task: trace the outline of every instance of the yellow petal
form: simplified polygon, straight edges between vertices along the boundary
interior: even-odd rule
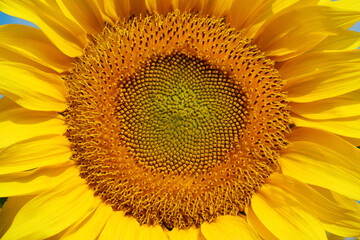
[[[244,29],[246,36],[253,38],[257,33],[263,24],[274,19],[283,14],[289,11],[307,6],[312,6],[316,4],[318,0],[309,0],[305,1],[301,0],[270,0],[266,1],[260,0],[252,0],[250,5],[248,0],[235,0],[230,8],[227,18],[231,25],[232,26],[238,29]]]
[[[338,11],[338,9],[335,9],[335,15],[334,23],[337,28],[341,28],[343,30],[347,30],[357,23],[360,19],[360,9],[356,7],[353,6],[352,8],[350,7],[346,9],[345,8],[341,9],[344,11]],[[355,0],[351,0],[349,1],[353,1]]]
[[[93,194],[88,188],[87,184],[82,181],[78,181],[74,178],[66,182],[59,187],[39,195],[30,200],[17,214],[11,226],[2,238],[3,240],[24,239],[41,240],[54,235],[65,229],[80,219],[90,211],[96,207]],[[78,175],[75,177],[81,179]]]
[[[346,240],[346,238],[339,236],[329,233],[328,232],[327,238],[328,236],[328,240]]]
[[[335,65],[330,68],[321,69],[320,67],[314,72],[304,77],[298,76],[294,79],[289,80],[289,85],[284,86],[284,91],[288,92],[288,100],[294,102],[310,102],[328,98],[334,97],[348,93],[360,89],[360,83],[356,80],[360,77],[359,69],[359,65],[354,66],[352,63],[347,63],[345,62],[342,64]],[[291,80],[297,81],[297,82],[290,86]],[[303,78],[299,81],[296,80]],[[359,64],[358,62],[353,64]]]
[[[131,16],[130,15],[130,0],[100,0],[99,2],[99,6],[103,13],[105,15],[114,22],[115,22],[119,19],[126,19]]]
[[[360,134],[360,116],[346,118],[318,120],[307,119],[296,114],[291,114],[293,120],[296,126],[302,127],[306,127],[311,128],[323,130],[337,134],[343,136],[353,138],[359,138]]]
[[[203,7],[202,5],[202,10],[203,14],[217,17],[222,18],[220,17],[225,17],[228,15],[231,8],[232,4],[234,0],[229,0],[225,1],[221,0],[204,0]]]
[[[273,233],[268,230],[255,214],[252,208],[251,207],[247,207],[245,210],[247,217],[247,221],[259,235],[260,237],[261,235],[262,239],[271,240],[278,240],[278,238],[273,235]]]
[[[171,0],[152,0],[150,1],[146,1],[147,7],[148,8],[155,12],[157,12],[161,14],[165,14],[168,12],[173,11],[173,7],[172,2]]]
[[[360,17],[357,12],[346,12],[340,14],[336,11],[327,7],[311,6],[309,7],[297,8],[292,11],[288,11],[273,18],[266,22],[258,31],[254,39],[259,48],[267,53],[267,55],[278,61],[288,59],[306,52],[315,46],[328,36],[337,33],[343,26],[346,23]]]
[[[224,233],[219,231],[220,230],[216,228],[213,223],[209,224],[207,223],[203,223],[201,226],[201,232],[203,236],[204,236],[206,240],[223,239],[227,239],[229,236],[224,235]]]
[[[314,74],[331,72],[335,72],[341,66],[345,66],[348,68],[350,63],[350,67],[355,67],[359,64],[360,60],[360,54],[357,50],[355,51],[329,52],[325,52],[321,51],[313,52],[306,53],[288,60],[288,61],[282,63],[278,68],[282,78],[286,80],[286,84],[285,89],[295,84],[301,83],[309,84],[308,81],[314,81],[315,77],[311,78]]]
[[[360,32],[352,31],[349,30],[341,32],[339,35],[330,36],[325,39],[313,49],[311,50],[314,51],[334,51],[338,50],[340,51],[349,50],[354,50],[359,48],[360,44]]]
[[[314,52],[302,55],[285,62],[279,67],[279,71],[282,77],[286,82],[284,87],[284,91],[288,92],[288,100],[295,102],[310,102],[342,95],[360,89],[360,83],[356,80],[360,75],[359,71],[360,57],[359,51],[349,51],[345,52]]]
[[[188,229],[181,229],[175,228],[170,231],[167,232],[167,233],[169,240],[198,240],[199,229],[195,228],[196,227],[192,227]]]
[[[216,218],[214,222],[210,223],[204,222],[201,226],[201,231],[207,240],[216,240],[220,239],[235,240],[239,239],[248,240],[255,240],[260,238],[247,222],[241,217],[231,216],[221,216]]]
[[[348,209],[348,211],[352,211],[358,213],[360,212],[360,204],[355,200],[349,198],[345,196],[329,190],[329,189],[324,188],[312,185],[311,187],[319,193],[325,197],[330,201],[331,201],[336,205],[343,208]]]
[[[195,12],[200,9],[203,3],[200,1],[190,1],[176,0],[172,0],[172,2],[174,9],[177,9],[181,11],[182,12]]]
[[[325,6],[329,6],[345,10],[353,10],[360,11],[360,2],[357,0],[344,0],[336,1],[329,0],[325,1],[322,1],[321,4]]]
[[[6,201],[3,207],[1,208],[0,213],[0,238],[2,237],[9,228],[18,212],[25,204],[33,198],[33,196],[19,196],[17,197],[9,197]]]
[[[35,68],[44,72],[53,73],[57,73],[54,70],[49,68],[26,57],[25,57],[22,55],[14,52],[12,49],[1,46],[0,47],[0,51],[1,53],[0,58],[0,62],[9,62],[18,63],[21,65],[29,65]]]
[[[20,141],[39,136],[52,134],[56,135],[60,135],[66,132],[66,128],[63,117],[55,112],[45,112],[33,111],[22,108],[5,97],[0,99],[0,127],[1,131],[0,140],[0,148],[4,148]]]
[[[71,151],[69,147],[69,143],[65,136],[57,135],[45,135],[25,140],[21,142],[16,143],[10,146],[0,150],[0,174],[6,174],[13,173],[30,170],[35,168],[54,165],[60,164],[69,161],[71,155]]]
[[[269,184],[264,184],[258,192],[253,195],[251,201],[251,206],[253,212],[270,232],[280,239],[315,239],[313,240],[327,239],[324,229],[319,220],[306,209],[299,202],[286,192],[279,188]]]
[[[279,14],[270,19],[258,30],[254,40],[260,49],[266,52],[267,55],[277,60],[284,60],[305,52],[310,49],[330,34],[332,29],[329,25],[321,24],[324,20],[326,18],[325,13],[321,8],[313,7],[306,7],[283,13],[285,14]],[[301,43],[299,42],[301,35]]]
[[[116,211],[117,212],[112,212],[112,213],[104,228],[101,233],[99,237],[99,240],[103,240],[114,239],[121,240],[136,239],[137,235],[140,230],[140,226],[138,222],[133,218],[124,216],[124,212]]]
[[[104,20],[103,22],[102,17],[98,4],[93,0],[86,0],[88,1],[80,0],[75,1],[71,0],[57,0],[57,2],[64,15],[81,26],[87,34],[96,34],[102,31],[104,24]]]
[[[4,25],[0,26],[0,40],[1,38],[0,46],[6,49],[12,53],[11,55],[4,56],[2,51],[1,57],[3,61],[11,61],[16,60],[18,56],[29,59],[30,60],[52,69],[58,72],[62,72],[66,71],[72,67],[71,65],[73,60],[64,54],[52,44],[40,30],[33,27],[23,25],[12,24],[8,25]]]
[[[96,239],[103,228],[109,217],[113,211],[111,207],[102,203],[100,199],[95,199],[98,203],[98,207],[92,212],[89,211],[83,218],[66,230],[64,234],[61,239],[67,240],[74,239],[72,240],[87,239]]]
[[[75,175],[76,177],[78,174],[78,172],[73,165],[69,163],[70,164],[65,164],[59,165],[52,167],[45,167],[24,172],[10,174],[4,175],[0,175],[0,197],[19,196],[19,195],[34,194],[41,192],[48,189],[52,189],[70,178]]]
[[[358,147],[360,146],[360,138],[352,138],[341,136],[342,138],[351,144]]]
[[[119,233],[118,225],[124,216],[124,213],[119,211],[115,211],[111,213],[103,229],[100,234],[99,239],[100,240],[115,239],[119,239],[120,231]]]
[[[66,101],[65,96],[67,91],[63,80],[56,74],[45,73],[33,67],[17,63],[10,63],[0,62],[0,70],[2,74],[0,78],[0,94],[8,97],[22,106],[31,110],[50,111],[56,111],[60,112],[66,110]]]
[[[248,0],[237,0],[232,2],[231,8],[229,9],[228,20],[231,25],[232,26],[238,29],[243,29],[246,31],[246,35],[252,38],[265,21],[267,19],[273,14],[272,9],[272,5],[274,1],[252,0],[250,5]]]
[[[309,119],[324,119],[343,118],[356,116],[360,116],[360,90],[352,92],[346,94],[335,97],[317,101],[305,103],[297,103],[293,102],[289,103],[292,112]]]
[[[134,238],[134,240],[167,240],[167,238],[163,229],[158,225],[155,226],[141,225],[137,237]]]
[[[319,139],[323,139],[324,143],[320,144],[315,140],[313,142],[307,141],[305,137],[304,140],[289,140],[292,141],[286,149],[281,153],[280,164],[283,173],[300,181],[330,189],[334,191],[354,199],[360,199],[360,171],[356,164],[356,160],[359,159],[360,151],[340,138],[327,133],[328,139],[322,138],[327,136],[324,132]],[[317,140],[316,134],[322,134],[318,131],[307,131]],[[340,148],[344,145],[344,149]],[[350,152],[345,151],[350,149]]]
[[[315,215],[324,225],[326,231],[339,235],[349,237],[360,235],[360,211],[355,211],[339,206],[323,196],[309,186],[290,177],[280,174],[273,174],[267,179],[267,183],[271,184],[282,189],[282,190],[286,191],[299,201],[302,205]]]
[[[62,52],[71,57],[76,57],[82,55],[82,50],[87,41],[86,34],[79,25],[65,16],[57,7],[55,3],[48,4],[43,1],[37,1],[15,0],[10,1],[4,0],[0,0],[0,10],[10,15],[24,19],[34,23],[39,27],[55,46],[57,46]]]
[[[342,138],[331,133],[324,131],[308,128],[297,127],[292,129],[292,132],[286,137],[290,142],[303,141],[307,141],[315,143],[339,153],[348,159],[347,162],[349,164],[356,164],[356,159],[360,159],[360,153],[359,149],[355,147],[351,144]]]
[[[304,7],[309,6],[313,6],[317,4],[318,0],[305,0],[307,1],[300,0],[277,0],[273,3],[272,7],[273,11],[275,14],[279,12],[284,13],[291,11],[292,11],[295,9]]]

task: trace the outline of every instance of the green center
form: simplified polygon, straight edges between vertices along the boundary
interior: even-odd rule
[[[119,87],[122,91],[119,100],[119,119],[123,128],[122,134],[119,136],[139,164],[163,172],[191,173],[202,172],[222,162],[227,160],[226,154],[231,148],[231,144],[238,140],[241,129],[244,125],[244,117],[246,99],[243,93],[241,85],[232,80],[227,73],[204,61],[184,53],[174,53],[155,57],[146,62],[135,77],[124,80]]]

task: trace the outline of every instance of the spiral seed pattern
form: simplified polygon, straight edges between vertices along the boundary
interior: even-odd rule
[[[157,56],[148,61],[141,69],[136,77],[130,79],[120,86],[121,91],[119,100],[118,117],[125,131],[119,137],[139,164],[148,167],[151,171],[164,172],[168,174],[186,174],[203,173],[224,161],[231,144],[235,143],[238,139],[241,128],[245,126],[246,118],[246,98],[241,84],[236,84],[222,71],[193,56],[188,56],[183,53]]]

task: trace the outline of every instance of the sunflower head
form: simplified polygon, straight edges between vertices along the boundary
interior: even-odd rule
[[[352,199],[360,198],[359,172],[355,160],[360,158],[360,152],[354,145],[359,144],[360,128],[349,129],[348,125],[360,122],[359,89],[359,34],[346,30],[360,18],[360,8],[353,0],[327,1],[300,1],[280,0],[238,1],[112,0],[50,1],[0,0],[0,9],[16,16],[24,16],[39,26],[41,30],[23,26],[7,26],[0,28],[0,36],[4,37],[0,54],[0,93],[6,96],[0,100],[0,125],[5,126],[7,139],[0,140],[0,194],[9,198],[0,213],[0,235],[5,239],[149,239],[208,239],[326,239],[325,231],[348,237],[359,236],[360,209]],[[23,221],[30,213],[34,216],[30,222]],[[41,223],[32,227],[32,221]]]
[[[69,91],[69,106],[65,113],[68,130],[68,137],[73,146],[73,161],[80,166],[80,175],[86,179],[95,192],[116,211],[123,211],[134,217],[142,224],[158,224],[169,227],[189,228],[223,215],[241,215],[254,192],[277,167],[278,152],[286,145],[285,134],[289,132],[290,119],[285,94],[281,91],[282,82],[274,65],[242,32],[232,28],[221,19],[208,16],[204,17],[194,14],[176,11],[165,15],[153,14],[142,17],[119,21],[113,26],[107,26],[84,50],[84,55],[77,60],[75,68],[65,78]],[[265,119],[261,123],[255,119]]]

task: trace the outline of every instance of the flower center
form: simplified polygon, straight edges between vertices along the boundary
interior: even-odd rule
[[[281,92],[282,82],[272,62],[240,32],[227,26],[223,20],[186,13],[174,12],[164,16],[155,14],[119,22],[114,26],[108,26],[89,43],[69,74],[64,76],[69,91],[68,108],[65,113],[68,130],[67,136],[72,144],[72,159],[79,166],[81,176],[101,199],[116,211],[122,211],[138,220],[140,224],[159,225],[169,228],[186,228],[199,225],[205,221],[210,221],[220,215],[241,215],[255,190],[263,184],[268,176],[278,168],[277,159],[278,153],[286,144],[285,135],[289,130],[289,115],[285,95]]]
[[[165,55],[159,55],[149,60],[141,68],[136,76],[124,80],[120,87],[117,116],[123,130],[119,137],[137,163],[147,168],[151,171],[163,172],[169,174],[183,174],[205,173],[211,168],[228,160],[227,153],[230,149],[230,145],[238,141],[242,128],[245,124],[246,104],[246,98],[241,85],[236,83],[224,72],[198,58],[181,53],[176,53]]]

